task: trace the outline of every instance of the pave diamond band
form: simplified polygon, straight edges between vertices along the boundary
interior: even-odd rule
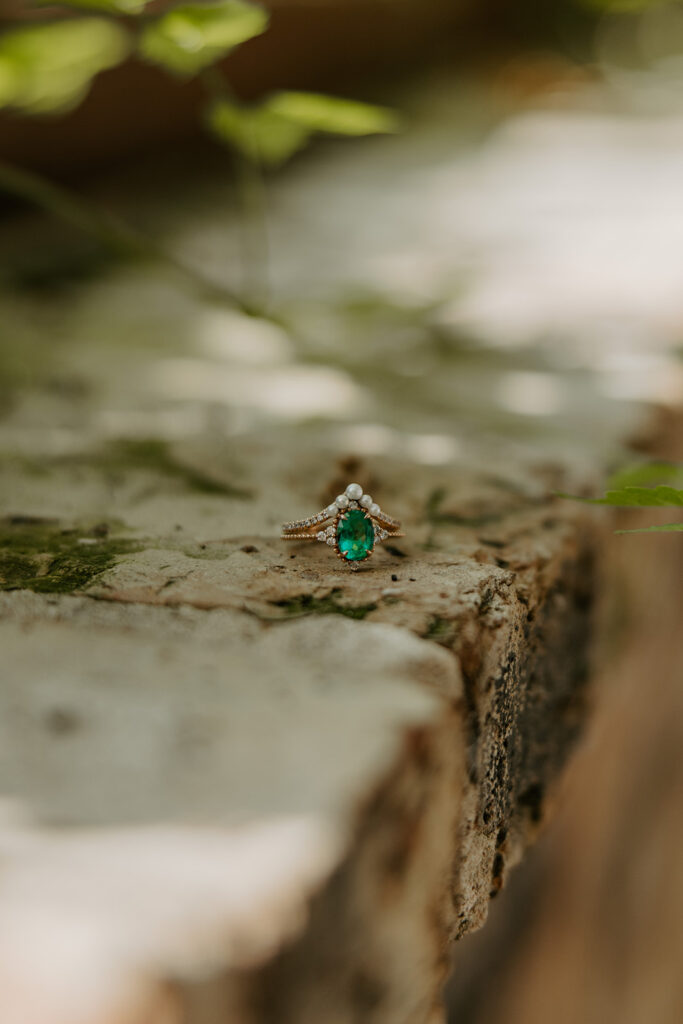
[[[282,528],[282,539],[293,540],[315,540],[336,548],[338,556],[354,568],[373,553],[375,546],[388,538],[403,536],[400,522],[385,513],[370,495],[364,493],[360,485],[353,483],[327,507],[311,517],[285,523]]]

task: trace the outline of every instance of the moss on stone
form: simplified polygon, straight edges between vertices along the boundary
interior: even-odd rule
[[[97,458],[97,464],[106,471],[149,470],[181,482],[187,489],[198,493],[216,495],[242,500],[248,500],[254,497],[251,491],[216,478],[200,468],[187,465],[175,457],[170,446],[166,441],[158,439],[126,439],[113,442]]]
[[[288,599],[271,602],[275,607],[283,609],[287,617],[301,617],[311,615],[338,614],[354,619],[359,620],[364,618],[378,606],[374,603],[363,605],[350,606],[339,603],[339,597],[342,592],[341,588],[335,588],[322,598],[318,598],[311,594],[302,594]]]
[[[110,445],[102,462],[105,468],[130,469],[149,469],[180,480],[191,489],[206,493],[225,493],[225,487],[196,469],[184,467],[172,457],[168,444],[162,440],[151,439],[120,440]]]
[[[117,556],[141,549],[140,542],[119,536],[110,537],[105,524],[78,528],[66,528],[56,520],[33,517],[16,516],[0,519],[0,591],[26,589],[42,593],[70,593],[84,589],[99,575],[114,565]]]
[[[450,646],[453,640],[455,632],[455,626],[453,622],[439,616],[434,616],[430,621],[426,631],[423,635],[424,639],[432,640],[445,646]]]

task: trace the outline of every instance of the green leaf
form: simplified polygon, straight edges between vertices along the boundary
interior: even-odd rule
[[[305,145],[315,131],[358,136],[378,132],[397,131],[398,119],[394,113],[385,109],[351,101],[313,94],[293,92],[283,92],[266,99],[261,105],[247,108],[224,100],[216,102],[209,110],[207,122],[212,133],[220,140],[234,146],[250,159],[271,166],[282,164]]]
[[[653,487],[643,487],[629,486],[616,490],[607,490],[603,499],[598,499],[599,503],[623,507],[683,506],[683,490],[663,485]]]
[[[574,495],[564,494],[558,494],[558,496],[597,505],[608,505],[618,507],[657,507],[661,506],[672,507],[683,506],[683,489],[678,489],[668,486],[661,485],[656,487],[640,487],[630,486],[606,491],[603,498],[586,498]]]
[[[608,482],[604,497],[593,499],[564,494],[559,496],[592,504],[626,508],[659,507],[683,507],[683,490],[669,485],[643,486],[645,484],[665,479],[677,482],[683,477],[683,465],[672,463],[642,463],[623,469],[612,475]],[[670,523],[638,528],[617,530],[617,534],[668,532],[676,532],[683,531],[683,523]]]
[[[151,0],[58,0],[60,6],[85,10],[92,10],[114,15],[136,15],[141,13]],[[54,0],[34,0],[34,5],[39,7],[56,5]]]
[[[269,15],[265,10],[243,0],[223,0],[219,3],[187,5],[176,7],[147,25],[140,36],[139,51],[144,58],[182,76],[192,76],[215,62],[240,44],[264,32],[268,25]]]
[[[683,465],[672,463],[640,463],[617,470],[607,481],[606,488],[610,490],[617,490],[627,486],[653,485],[666,482],[670,483],[679,482],[683,483]]]
[[[130,51],[128,33],[119,25],[95,17],[36,24],[11,31],[0,37],[0,106],[11,107],[28,114],[56,114],[76,106],[86,95],[93,79],[98,73],[123,61]]]
[[[311,131],[318,131],[343,135],[358,136],[379,133],[393,133],[399,130],[400,122],[396,112],[386,108],[320,94],[303,92],[286,91],[276,94],[267,101],[267,106],[271,113],[303,126]]]
[[[679,523],[674,523],[655,525],[648,527],[626,530],[618,530],[614,532],[618,534],[643,533],[664,532],[683,532],[683,522]]]
[[[219,140],[233,146],[249,159],[268,166],[277,166],[283,163],[306,144],[310,134],[309,130],[274,114],[266,107],[242,108],[227,101],[219,101],[210,108],[207,119],[208,128]]]

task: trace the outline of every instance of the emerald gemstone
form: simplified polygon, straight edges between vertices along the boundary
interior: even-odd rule
[[[346,560],[353,561],[365,559],[373,552],[375,538],[373,523],[363,510],[353,509],[344,514],[339,520],[337,526],[337,542],[339,551]]]

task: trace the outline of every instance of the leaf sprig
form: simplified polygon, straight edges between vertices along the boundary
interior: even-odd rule
[[[220,98],[210,108],[207,115],[207,123],[211,131],[220,141],[235,146],[247,158],[268,166],[277,166],[285,162],[306,144],[315,133],[322,133],[351,136],[396,132],[400,124],[393,110],[323,95],[291,91],[276,93],[255,107],[244,107],[230,100]]]
[[[74,109],[86,97],[96,76],[133,56],[182,79],[198,78],[206,93],[203,123],[215,139],[238,155],[235,162],[238,194],[244,226],[242,247],[243,279],[241,295],[232,288],[218,288],[225,302],[253,315],[268,317],[267,244],[262,168],[279,166],[305,146],[316,133],[356,136],[397,131],[399,122],[393,111],[359,102],[303,92],[280,92],[250,107],[236,100],[217,62],[239,46],[267,31],[270,14],[251,0],[185,1],[158,14],[146,12],[150,0],[62,0],[62,5],[88,15],[27,23],[0,34],[0,108],[24,115],[56,116]],[[0,161],[0,188],[37,204],[55,216],[99,238],[108,248],[147,253],[182,271],[185,277],[216,295],[218,286],[132,227],[82,203],[79,197],[21,168]],[[51,0],[33,0],[36,6],[52,5]]]
[[[200,76],[237,47],[267,31],[270,15],[265,9],[247,0],[218,0],[214,2],[182,3],[155,16],[141,18],[150,0],[63,0],[63,6],[100,15],[40,22],[13,29],[0,36],[0,106],[28,115],[58,115],[76,107],[85,97],[98,73],[116,66],[133,54],[179,78]],[[282,91],[251,107],[234,100],[228,88],[207,100],[204,122],[217,141],[237,149],[244,158],[266,166],[279,166],[307,144],[315,133],[355,136],[398,131],[398,118],[391,110],[355,101],[313,93]],[[49,0],[36,0],[39,7]]]
[[[241,44],[263,33],[269,25],[269,15],[265,10],[243,0],[223,0],[219,3],[186,4],[171,9],[158,18],[149,21],[142,30],[139,40],[139,53],[145,59],[179,76],[192,76],[211,65]]]
[[[67,111],[78,105],[86,96],[93,80],[99,73],[122,62],[131,53],[132,43],[126,30],[116,22],[98,18],[89,17],[36,24],[10,30],[0,38],[0,107],[10,107],[24,114],[35,115],[53,114]]]
[[[672,485],[683,482],[683,465],[671,463],[641,463],[618,471],[609,478],[603,498],[589,498],[566,494],[560,496],[589,504],[628,508],[660,507],[675,508],[683,508],[683,488]],[[649,526],[631,530],[618,530],[617,533],[683,532],[683,521]],[[670,481],[665,484],[662,480]]]

